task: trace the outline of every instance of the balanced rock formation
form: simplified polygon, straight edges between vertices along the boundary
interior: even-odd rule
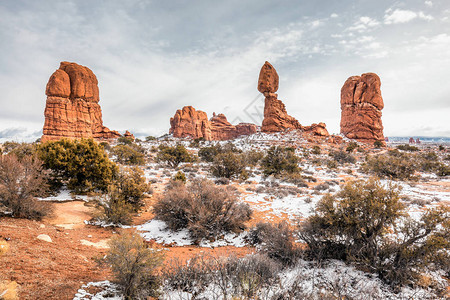
[[[258,90],[265,95],[264,118],[262,124],[261,131],[266,132],[277,132],[284,131],[287,129],[303,129],[304,132],[307,132],[317,136],[329,136],[325,123],[313,124],[310,126],[303,126],[293,117],[288,114],[285,106],[281,100],[277,99],[278,95],[275,93],[278,89],[279,85],[279,77],[275,69],[267,60],[262,67],[259,75],[258,86]]]
[[[287,129],[301,129],[300,123],[294,118],[287,114],[286,108],[282,101],[277,99],[278,95],[274,93],[278,90],[279,81],[279,77],[275,69],[267,60],[261,69],[258,82],[258,89],[265,97],[264,118],[262,124],[261,131],[266,132],[276,132],[283,131]]]
[[[46,87],[46,93],[47,97],[45,111],[45,121],[43,131],[43,135],[41,141],[56,140],[63,138],[93,138],[98,140],[119,138],[121,135],[116,131],[112,131],[103,125],[101,108],[99,104],[99,92],[97,79],[93,72],[88,68],[75,63],[65,62],[61,62],[60,68],[51,75]]]
[[[203,138],[206,140],[226,140],[233,139],[241,135],[247,135],[255,133],[257,129],[255,124],[241,123],[235,126],[228,122],[226,117],[222,114],[217,115],[214,113],[212,118],[209,121],[206,113],[202,111],[196,110],[191,106],[186,106],[181,110],[177,110],[174,117],[170,119],[171,127],[169,133],[173,134],[174,137],[184,138],[185,137],[190,137],[195,139],[199,138]]]
[[[381,82],[379,77],[374,73],[366,73],[359,76],[353,76],[348,78],[341,89],[341,121],[340,125],[341,131],[347,138],[369,142],[380,141],[384,142],[383,128],[381,118],[384,105],[380,90]]]

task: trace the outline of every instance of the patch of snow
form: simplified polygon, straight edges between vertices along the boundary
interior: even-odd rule
[[[107,280],[103,281],[97,282],[90,282],[84,285],[78,290],[73,299],[74,300],[121,300],[124,298],[120,294],[116,285]],[[95,287],[100,288],[103,290],[95,294],[92,294],[86,291],[90,287]]]
[[[44,198],[36,198],[40,201],[66,201],[81,200],[87,202],[89,198],[85,195],[75,195],[71,194],[70,190],[66,189],[61,189],[57,195],[55,196],[51,196]]]

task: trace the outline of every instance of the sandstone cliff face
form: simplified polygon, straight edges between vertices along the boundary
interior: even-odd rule
[[[341,131],[347,138],[370,142],[377,141],[384,141],[383,128],[381,118],[384,105],[380,90],[381,82],[379,76],[373,73],[366,73],[359,76],[353,76],[347,79],[341,90],[341,121],[340,125]]]
[[[211,129],[211,124],[210,124],[206,113],[202,111],[197,111],[191,106],[186,106],[181,110],[177,110],[173,118],[170,119],[171,127],[169,133],[173,134],[174,137],[182,138],[186,137],[199,138],[203,138],[206,140],[212,140]]]
[[[99,140],[116,138],[121,136],[117,131],[112,131],[103,125],[101,109],[99,103],[99,97],[98,82],[96,77],[92,71],[88,68],[75,63],[61,62],[60,68],[52,74],[47,84],[46,91],[47,99],[44,113],[45,117],[45,121],[43,131],[42,142],[49,140],[57,140],[63,138],[93,138]]]
[[[174,117],[170,119],[171,127],[169,133],[173,134],[174,137],[185,138],[183,137],[199,138],[203,138],[206,140],[226,140],[233,139],[241,135],[247,135],[256,133],[256,125],[243,123],[239,124],[235,126],[228,122],[226,117],[222,114],[214,115],[209,121],[205,112],[196,110],[191,106],[186,106],[181,110],[177,110]]]

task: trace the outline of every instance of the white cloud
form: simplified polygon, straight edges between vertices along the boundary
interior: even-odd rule
[[[333,13],[329,16],[332,18],[337,18],[339,15],[335,13]]]
[[[351,26],[346,30],[352,31],[356,31],[361,33],[366,31],[370,29],[370,28],[374,28],[380,25],[380,22],[375,19],[372,18],[367,16],[362,16]]]
[[[433,5],[432,1],[425,1],[425,5],[429,7],[432,7]]]
[[[390,24],[395,24],[406,23],[411,21],[417,18],[429,21],[434,19],[431,15],[427,15],[422,12],[417,12],[419,13],[409,10],[405,10],[397,9],[393,11],[390,9],[386,11],[386,13],[384,17],[384,23],[389,25]]]

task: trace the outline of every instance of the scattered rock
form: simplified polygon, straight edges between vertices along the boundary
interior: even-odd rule
[[[51,243],[53,242],[51,238],[49,238],[51,237],[45,234],[41,234],[37,236],[37,239],[47,242]]]
[[[382,113],[381,111],[384,106],[380,88],[381,84],[380,78],[374,73],[366,73],[359,76],[353,76],[348,78],[341,89],[341,121],[340,125],[341,131],[347,138],[368,142],[380,141],[384,142],[383,127],[381,119]]]
[[[57,140],[63,138],[93,138],[98,140],[119,138],[121,136],[117,131],[113,131],[103,125],[101,108],[99,104],[99,92],[97,79],[93,72],[88,68],[75,63],[65,62],[61,62],[60,68],[52,74],[47,84],[46,90],[47,100],[44,114],[45,118],[42,140],[44,142],[48,140]]]
[[[304,126],[303,128],[305,132],[308,132],[312,134],[317,136],[321,136],[328,137],[329,135],[329,134],[326,128],[326,124],[322,122],[321,122],[317,124],[314,123],[310,126]]]
[[[131,138],[131,139],[135,140],[135,136],[127,130],[124,134],[123,136],[127,138]]]

